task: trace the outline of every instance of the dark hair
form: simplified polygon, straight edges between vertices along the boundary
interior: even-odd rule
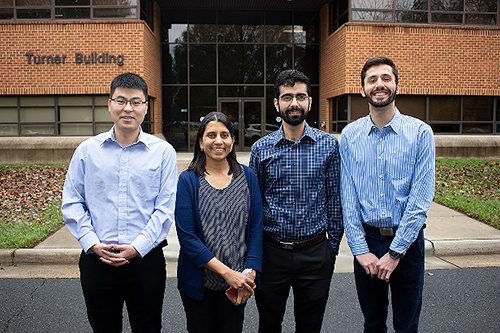
[[[392,67],[393,73],[395,77],[396,85],[398,84],[398,70],[391,58],[385,57],[380,56],[378,57],[374,57],[367,60],[361,72],[361,86],[364,87],[364,80],[366,77],[366,73],[370,67],[381,65],[388,65]]]
[[[206,156],[204,152],[200,149],[199,141],[202,140],[207,124],[212,121],[218,121],[224,124],[228,130],[230,134],[231,138],[234,138],[234,133],[233,124],[225,114],[218,112],[213,111],[206,115],[202,121],[198,128],[195,145],[194,146],[194,156],[188,167],[188,170],[192,170],[202,177],[209,173],[205,170],[206,160]],[[241,172],[241,168],[239,163],[237,161],[236,156],[235,149],[232,149],[229,153],[226,158],[229,164],[229,170],[228,175],[233,174],[236,176]]]
[[[305,74],[300,71],[296,70],[285,70],[280,72],[277,77],[275,82],[274,89],[275,98],[279,100],[280,93],[280,89],[282,86],[293,87],[297,81],[298,82],[305,83],[307,87],[307,94],[311,97],[311,91],[309,78]]]
[[[148,87],[146,83],[143,78],[136,74],[132,73],[125,73],[119,75],[112,80],[110,87],[110,98],[112,98],[115,90],[117,88],[138,89],[143,91],[146,100],[148,100]]]

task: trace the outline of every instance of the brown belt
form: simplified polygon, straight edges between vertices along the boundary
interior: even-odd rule
[[[284,249],[291,250],[297,250],[307,248],[320,243],[326,239],[326,234],[324,232],[314,237],[303,241],[299,241],[293,242],[295,241],[286,242],[280,241],[272,237],[268,233],[264,233],[263,237],[264,241]]]

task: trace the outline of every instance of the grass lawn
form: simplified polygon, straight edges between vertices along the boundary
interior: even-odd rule
[[[0,165],[0,244],[0,248],[31,248],[40,242],[63,225],[62,215],[60,210],[63,183],[68,166],[54,165],[48,166],[36,165],[32,166],[20,165]],[[437,159],[436,164],[436,187],[435,202],[465,213],[470,216],[500,229],[500,160],[462,159]]]

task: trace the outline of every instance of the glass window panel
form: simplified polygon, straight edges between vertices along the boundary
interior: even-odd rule
[[[38,96],[36,97],[21,97],[20,100],[20,106],[23,107],[38,107],[36,106],[45,107],[54,107],[54,98],[50,96]]]
[[[54,124],[35,124],[31,125],[22,125],[21,128],[21,135],[27,135],[25,136],[34,135],[55,135],[55,131]]]
[[[206,116],[209,112],[217,110],[217,103],[216,88],[215,86],[203,87],[192,86],[190,89],[190,116],[189,131],[190,135],[195,136],[202,117]],[[191,140],[190,144],[192,149],[197,140]]]
[[[295,58],[295,64],[294,68],[301,71],[307,75],[309,79],[311,84],[319,84],[319,46],[315,45],[295,45],[294,52],[295,50],[294,60]]]
[[[217,38],[217,27],[215,24],[211,25],[207,24],[189,24],[189,42],[193,43],[196,42],[216,42]]]
[[[171,43],[185,43],[189,40],[187,39],[188,33],[188,25],[186,24],[172,24],[168,30],[168,41]]]
[[[7,106],[2,106],[4,105],[0,106],[0,116],[1,122],[6,122],[4,123],[11,122],[18,122],[18,116],[17,107]]]
[[[163,46],[163,84],[182,83],[187,83],[187,48],[188,48],[187,44],[167,44]]]
[[[252,43],[256,43],[263,42],[264,40],[263,26],[257,25],[219,25],[218,30],[219,42],[233,42]]]
[[[11,7],[15,6],[14,5],[14,4],[13,0],[0,0],[0,6]]]
[[[98,5],[98,6],[102,5],[103,6],[137,6],[137,0],[93,0],[92,3],[94,6]]]
[[[219,97],[264,97],[264,91],[263,86],[219,86]]]
[[[402,11],[396,11],[396,22],[403,23],[427,23],[428,21],[428,13],[426,12],[422,12]]]
[[[13,19],[14,15],[14,9],[8,8],[0,8],[0,20],[8,20]]]
[[[486,14],[482,15],[476,14],[466,14],[465,17],[465,24],[476,25],[474,24],[481,25],[486,25],[493,26],[497,25],[497,15],[495,14],[490,14],[492,15]]]
[[[319,87],[317,86],[311,86],[311,95],[313,103],[312,104],[311,109],[308,115],[306,120],[308,124],[312,127],[317,128],[319,128],[318,120],[319,112],[318,113],[319,107]]]
[[[187,96],[188,88],[180,86],[173,86],[171,87],[164,87],[163,92],[164,100],[163,104],[170,118],[164,120],[164,127],[163,131],[168,142],[172,144],[177,151],[188,151],[188,100]],[[196,131],[191,135],[194,135],[193,140],[196,140]]]
[[[54,97],[41,97],[20,97],[20,118],[21,122],[55,122],[54,105]]]
[[[189,67],[190,83],[216,83],[216,45],[195,44],[189,46]],[[230,70],[233,70],[232,66]]]
[[[393,16],[392,12],[370,11],[363,11],[353,10],[352,13],[352,17],[353,21],[387,21],[389,22],[393,20]]]
[[[463,97],[463,121],[493,121],[493,97]]]
[[[266,42],[269,43],[292,43],[293,31],[293,26],[289,25],[284,26],[282,25],[270,25],[265,27],[266,31]]]
[[[482,12],[496,12],[498,7],[498,1],[496,0],[465,0],[465,10],[467,11]]]
[[[94,18],[137,18],[137,13],[136,15],[137,9],[135,8],[94,8]]]
[[[394,0],[351,0],[351,4],[352,8],[371,9],[392,9],[393,7]]]
[[[112,122],[108,123],[96,123],[95,126],[95,134],[97,134],[109,131],[112,128],[113,124]]]
[[[226,45],[221,44],[219,47],[219,83],[245,84],[252,83],[264,83],[264,56],[263,45],[256,44]]]
[[[365,116],[369,114],[369,111],[368,104],[367,100],[360,95],[352,95],[351,98],[351,117],[350,121],[353,121],[357,119]]]
[[[318,35],[319,31],[319,17],[318,12],[305,12],[301,13],[296,13],[294,20],[295,25],[294,30],[294,35],[295,41],[297,44],[300,40],[300,43],[319,43],[319,37]]]
[[[489,134],[493,133],[493,125],[492,123],[488,124],[482,123],[464,123],[462,126],[462,133],[489,133]]]
[[[399,95],[398,95],[397,94],[396,101],[396,105],[400,112],[404,114],[412,116],[424,121],[426,120],[426,97],[424,96]]]
[[[16,11],[18,20],[19,19],[50,19],[51,15],[51,10],[49,9],[17,9]]]
[[[86,121],[91,122],[93,121],[92,114],[92,96],[80,96],[78,97],[64,96],[58,98],[59,110],[59,118],[61,122],[71,122]]]
[[[461,14],[440,14],[432,13],[432,22],[435,23],[450,23],[461,24],[463,15]]]
[[[18,6],[50,6],[51,4],[51,0],[15,0],[15,5]]]
[[[332,122],[336,122],[338,120],[337,113],[337,102],[338,98],[332,98],[328,100],[329,106],[330,119]]]
[[[89,6],[90,4],[90,0],[55,0],[55,5],[58,6]],[[95,4],[95,1],[94,2]]]
[[[93,135],[93,127],[92,123],[88,124],[61,124],[60,127],[60,135]]]
[[[282,71],[288,69],[292,69],[293,63],[293,50],[292,45],[271,45],[267,44],[266,47],[266,82],[274,84],[277,74]]]
[[[442,133],[459,133],[460,129],[460,125],[458,124],[430,124],[430,125],[432,129],[435,134]]]
[[[427,10],[428,8],[428,1],[426,0],[396,0],[396,9],[409,10]]]
[[[346,96],[341,96],[338,98],[337,111],[337,116],[338,114],[337,120],[349,120],[347,119],[348,115],[348,97]]]
[[[55,8],[55,18],[58,19],[89,19],[90,17],[90,8]]]
[[[463,11],[463,0],[431,0],[431,10],[436,11]]]
[[[18,125],[16,124],[0,124],[0,136],[18,136]]]
[[[429,120],[431,121],[435,120],[442,121],[460,121],[460,110],[461,98],[456,96],[431,96],[429,100]]]

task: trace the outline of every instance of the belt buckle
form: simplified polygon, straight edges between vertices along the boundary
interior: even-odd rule
[[[280,243],[282,247],[283,248],[289,250],[293,250],[294,246],[295,243],[293,242],[280,242]]]
[[[391,228],[380,228],[380,234],[383,236],[390,237],[388,236],[393,236],[394,234],[393,229]]]

